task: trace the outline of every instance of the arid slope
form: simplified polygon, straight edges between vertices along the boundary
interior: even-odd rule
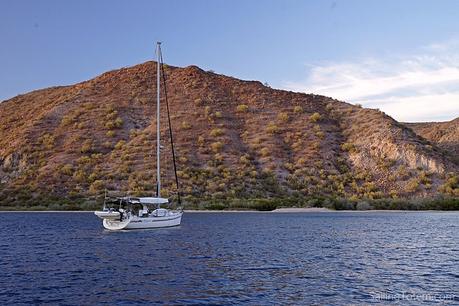
[[[429,136],[422,127],[410,124],[408,128],[378,110],[362,108],[326,97],[272,89],[256,81],[244,81],[202,70],[194,66],[183,68],[166,66],[169,102],[178,158],[179,176],[187,199],[204,198],[314,197],[319,196],[352,198],[425,197],[440,194],[459,195],[457,183],[458,163],[454,158],[457,148],[457,129],[448,136]],[[7,206],[22,200],[26,205],[45,195],[69,198],[101,193],[106,188],[144,194],[155,189],[154,129],[155,123],[155,61],[105,73],[91,80],[74,85],[37,90],[0,103],[0,204]],[[164,142],[162,167],[165,178],[165,194],[174,192],[169,143]],[[163,108],[162,138],[167,141],[167,126]]]

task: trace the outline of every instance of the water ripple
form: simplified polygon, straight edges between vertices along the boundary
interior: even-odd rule
[[[384,304],[418,305],[422,302],[437,304],[458,304],[459,271],[457,260],[459,256],[459,213],[378,213],[274,214],[264,213],[186,214],[181,227],[146,231],[127,231],[114,233],[103,230],[98,219],[91,214],[81,213],[1,213],[0,218],[2,233],[0,240],[0,292],[3,304],[130,305],[163,303],[172,305],[305,304],[315,305]]]

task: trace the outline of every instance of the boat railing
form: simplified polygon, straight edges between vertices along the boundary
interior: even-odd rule
[[[106,189],[104,192],[104,209],[111,204],[111,206],[126,204],[136,204],[135,199],[143,195],[149,194],[154,195],[156,191],[150,190],[145,190],[141,192],[128,191],[120,190],[112,190]],[[183,210],[181,205],[178,204],[177,196],[168,197],[169,202],[168,202],[167,206],[172,208],[173,207],[179,210]]]

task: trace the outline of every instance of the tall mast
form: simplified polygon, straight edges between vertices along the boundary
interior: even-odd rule
[[[161,182],[160,177],[160,65],[161,47],[160,49],[161,42],[157,42],[157,116],[156,121],[157,125],[156,130],[157,128],[157,150],[156,154],[157,160],[157,197],[160,197]]]

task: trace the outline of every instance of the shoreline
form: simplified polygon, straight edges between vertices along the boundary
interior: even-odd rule
[[[382,212],[395,213],[399,213],[403,212],[407,213],[414,212],[459,212],[459,210],[334,210],[320,207],[298,208],[278,208],[274,210],[270,211],[248,210],[194,210],[192,209],[188,210],[184,210],[185,213],[338,213],[336,212],[351,213],[353,212],[358,213]],[[74,210],[72,211],[62,210],[0,210],[0,213],[93,213],[95,210]]]
[[[217,213],[222,212],[220,213],[235,212],[239,213],[244,212],[251,212],[270,213],[274,213],[295,212],[338,212],[335,210],[333,210],[325,208],[319,208],[314,207],[310,208],[278,208],[274,210],[270,211],[247,210],[184,210],[184,212],[189,213],[198,213],[202,212],[209,213]]]

